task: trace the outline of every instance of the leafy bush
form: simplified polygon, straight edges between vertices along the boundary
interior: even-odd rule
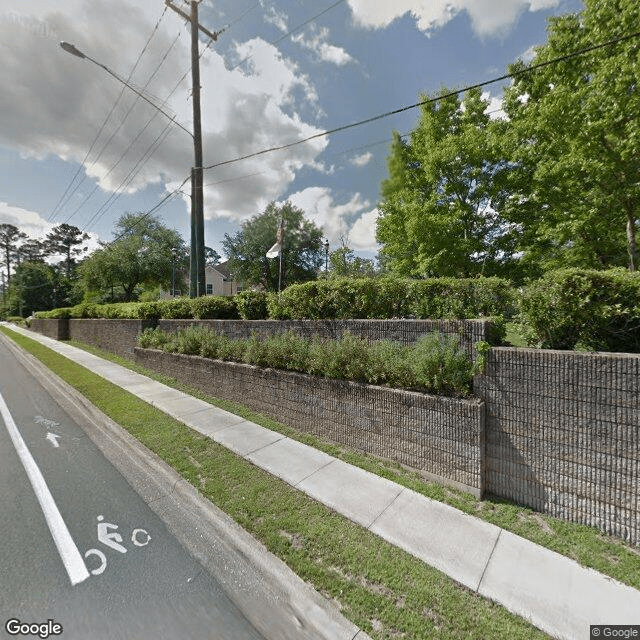
[[[239,319],[238,310],[234,298],[223,296],[204,296],[192,299],[191,304],[193,318],[200,319]]]
[[[437,389],[450,388],[460,393],[471,386],[473,371],[468,354],[460,349],[456,338],[452,336],[444,336],[434,333],[429,335],[421,336],[409,354],[409,363],[417,385],[421,387]]]
[[[143,348],[154,349],[161,349],[169,342],[170,338],[169,334],[165,333],[158,328],[150,329],[152,328],[147,328],[139,335],[138,340],[139,346]]]
[[[45,319],[59,319],[68,318],[72,317],[72,309],[74,308],[68,307],[63,308],[59,308],[47,311],[36,312],[35,317]],[[7,318],[8,321],[12,321],[11,318]]]
[[[589,350],[640,353],[640,273],[617,269],[601,271],[572,268],[550,272],[527,288],[523,294],[522,307],[522,317],[531,330],[528,341],[544,348],[572,349],[579,345]]]
[[[235,297],[235,301],[240,318],[247,320],[255,320],[266,319],[268,316],[268,309],[267,302],[270,295],[264,291],[256,291],[248,290],[240,293]]]
[[[181,297],[168,300],[163,300],[156,303],[160,314],[159,317],[169,319],[193,319],[193,310],[192,299],[185,297]]]
[[[387,341],[368,343],[363,339],[347,332],[338,340],[307,338],[288,332],[262,339],[255,333],[248,339],[232,339],[207,327],[195,326],[167,334],[157,329],[144,331],[139,338],[140,347],[157,348],[165,351],[247,363],[258,366],[297,371],[324,377],[436,392],[469,395],[473,375],[476,370],[466,352],[460,349],[456,337],[444,337],[439,334],[424,336],[413,347]]]
[[[338,278],[292,285],[279,294],[271,297],[268,302],[269,317],[276,319],[321,319],[413,317],[423,319],[454,319],[499,316],[512,317],[516,311],[516,297],[515,292],[508,281],[496,277],[467,279],[437,278],[420,281],[388,277],[384,278]]]

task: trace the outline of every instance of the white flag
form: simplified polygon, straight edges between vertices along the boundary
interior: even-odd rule
[[[276,242],[269,250],[266,254],[267,259],[268,258],[274,258],[279,256],[282,247],[281,243]]]
[[[284,240],[284,223],[281,219],[280,225],[277,231],[276,238],[276,242],[269,250],[265,256],[269,258],[274,258],[279,256],[281,252],[283,246]]]

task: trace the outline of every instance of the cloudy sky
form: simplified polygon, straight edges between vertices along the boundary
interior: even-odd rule
[[[165,222],[189,239],[189,182],[180,188],[193,163],[189,25],[160,0],[0,0],[0,221],[17,225],[32,237],[41,237],[55,224],[70,223],[104,240],[111,240],[115,221],[124,213],[154,210]],[[422,93],[432,93],[442,87],[459,88],[504,74],[507,63],[528,55],[533,46],[544,43],[547,17],[581,9],[581,0],[253,0],[201,0],[200,23],[211,31],[225,30],[213,44],[202,34],[200,49],[204,167],[209,167],[415,103]],[[322,228],[334,249],[345,239],[361,256],[375,256],[375,225],[380,182],[386,177],[386,160],[392,131],[408,132],[415,126],[418,110],[411,111],[295,146],[205,170],[205,242],[219,251],[225,233],[233,234],[246,219],[261,212],[270,201],[292,201]],[[87,59],[76,58],[60,48],[59,41],[67,41],[127,81],[166,113],[162,114]],[[495,84],[488,89],[496,111],[503,85]],[[177,7],[190,11],[186,0],[172,0]]]

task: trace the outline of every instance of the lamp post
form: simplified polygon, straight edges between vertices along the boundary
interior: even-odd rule
[[[178,251],[175,247],[171,249],[172,257],[172,297],[175,297],[175,293],[176,289],[175,288],[176,266],[176,262]]]
[[[204,275],[205,271],[204,238],[204,229],[202,209],[202,146],[201,133],[198,122],[197,130],[193,133],[175,120],[175,116],[172,116],[106,66],[80,51],[72,44],[63,41],[59,43],[63,50],[79,58],[88,60],[105,71],[161,113],[189,135],[194,143],[196,162],[196,167],[192,169],[191,178],[192,182],[191,223],[191,256],[190,297],[196,297],[205,294]]]
[[[329,247],[329,243],[328,239],[327,239],[324,245],[325,251],[325,272],[328,272],[328,263]]]

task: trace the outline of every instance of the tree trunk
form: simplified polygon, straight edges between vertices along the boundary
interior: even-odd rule
[[[626,229],[627,233],[628,250],[629,258],[629,271],[636,271],[638,261],[636,241],[636,218],[630,205],[627,208],[627,225]]]

